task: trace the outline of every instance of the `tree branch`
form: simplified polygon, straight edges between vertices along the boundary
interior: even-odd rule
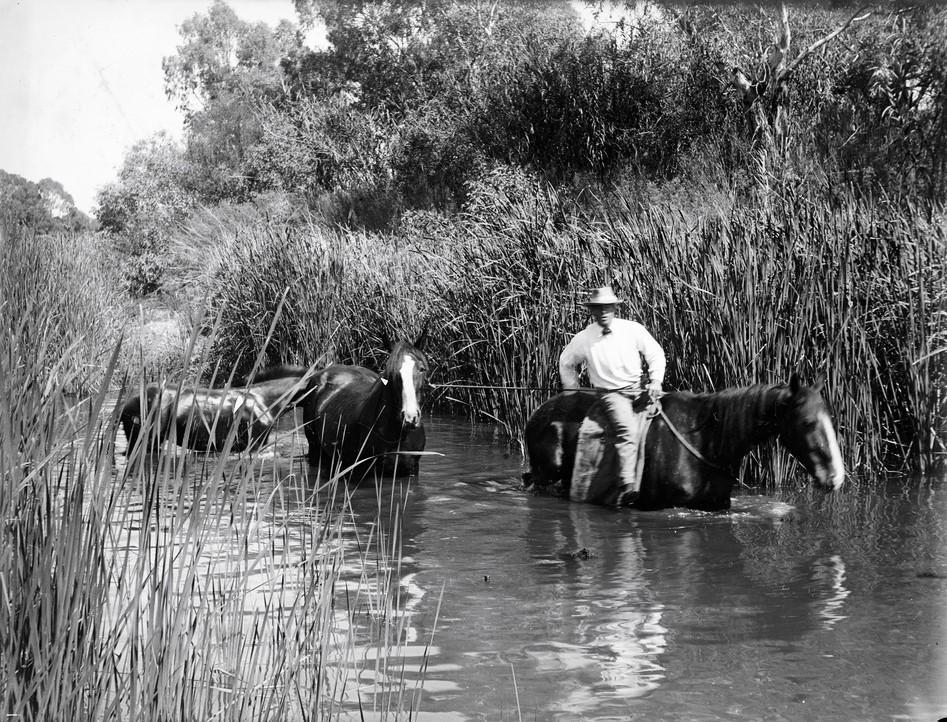
[[[859,16],[868,6],[861,6],[847,21],[834,31],[828,35],[814,43],[804,50],[784,69],[779,74],[779,80],[783,79],[792,73],[799,64],[808,56],[835,38],[843,32],[854,22],[862,20],[868,17],[872,13],[869,11],[863,15]]]

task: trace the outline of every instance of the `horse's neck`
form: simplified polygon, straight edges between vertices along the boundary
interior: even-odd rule
[[[363,408],[362,420],[369,424],[384,428],[390,427],[394,418],[400,425],[401,395],[401,380],[399,375],[395,372],[387,370],[375,380]]]
[[[383,390],[383,401],[387,412],[398,416],[400,421],[400,413],[402,409],[403,401],[403,381],[400,374],[397,370],[388,370],[382,378],[384,379]]]
[[[744,388],[724,391],[708,395],[705,413],[711,433],[707,434],[711,453],[722,462],[735,464],[754,447],[773,437],[777,431],[778,400],[783,392],[778,387],[758,385]]]

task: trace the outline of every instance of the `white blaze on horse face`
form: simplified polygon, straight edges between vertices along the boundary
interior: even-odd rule
[[[820,426],[828,447],[827,451],[829,458],[829,468],[831,472],[831,476],[826,479],[827,485],[834,489],[838,489],[842,484],[845,476],[844,465],[836,435],[829,415],[823,411],[819,413],[818,422]]]
[[[417,395],[414,383],[414,370],[416,363],[414,358],[411,355],[405,354],[399,373],[402,381],[402,420],[405,425],[412,426],[417,426],[420,421],[420,411],[417,399]]]

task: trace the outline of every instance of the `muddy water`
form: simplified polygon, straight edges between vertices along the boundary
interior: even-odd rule
[[[520,487],[521,457],[508,453],[489,427],[437,416],[428,420],[428,449],[444,455],[423,459],[419,478],[407,484],[388,482],[380,491],[392,513],[378,515],[378,490],[370,483],[353,491],[349,544],[380,532],[401,541],[401,566],[387,568],[398,588],[398,654],[385,661],[413,694],[414,718],[470,720],[527,719],[904,719],[933,720],[947,716],[947,480],[906,479],[853,483],[831,498],[802,486],[772,495],[738,494],[729,514],[618,511],[525,494]],[[372,683],[382,689],[386,673],[360,675],[362,704],[370,708]],[[300,450],[288,432],[277,438],[275,457]],[[303,553],[310,538],[300,522],[298,538],[286,541]],[[297,473],[305,461],[285,461]]]

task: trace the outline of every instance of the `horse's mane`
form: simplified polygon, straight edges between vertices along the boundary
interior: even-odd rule
[[[696,426],[703,431],[712,431],[706,438],[713,438],[718,449],[723,451],[747,439],[761,440],[775,433],[779,413],[778,405],[788,397],[790,393],[786,385],[756,384],[746,387],[730,388],[719,391],[695,394],[694,399],[697,404]]]

